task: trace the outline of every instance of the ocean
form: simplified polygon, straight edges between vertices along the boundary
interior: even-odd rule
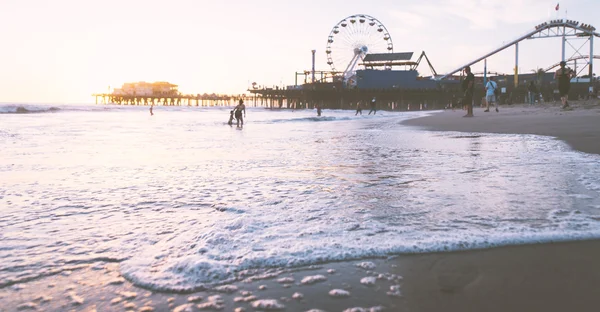
[[[293,268],[330,262],[392,256],[401,254],[478,249],[500,246],[600,238],[600,156],[576,152],[560,141],[545,136],[433,132],[401,125],[402,120],[424,116],[435,112],[396,112],[378,111],[376,115],[355,116],[354,111],[324,110],[320,118],[314,110],[276,110],[248,107],[244,128],[226,125],[231,107],[155,107],[151,117],[146,107],[66,105],[0,104],[0,288],[77,268],[84,265],[101,266],[109,261],[118,263],[121,274],[136,285],[155,290],[182,291],[219,285],[277,268]]]

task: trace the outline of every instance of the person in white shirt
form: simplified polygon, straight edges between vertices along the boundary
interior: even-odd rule
[[[496,98],[495,93],[494,91],[498,88],[498,84],[494,81],[494,77],[490,77],[488,82],[487,82],[485,86],[486,94],[486,110],[483,111],[485,112],[489,112],[489,108],[490,104],[494,104],[495,102],[495,108],[496,112],[499,112],[498,106],[498,102]]]

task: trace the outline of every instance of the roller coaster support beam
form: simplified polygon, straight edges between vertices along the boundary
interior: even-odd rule
[[[590,45],[590,51],[589,63],[588,67],[590,80],[590,87],[594,88],[592,87],[594,86],[593,67],[593,61],[594,59],[593,54],[593,50],[594,36],[590,36],[589,41],[590,39],[589,47]],[[594,91],[593,88],[592,91]]]
[[[518,43],[519,42],[515,43],[515,59],[514,76],[514,86],[517,87],[518,85]]]
[[[487,80],[487,59],[484,59],[484,68],[483,85],[486,86]]]

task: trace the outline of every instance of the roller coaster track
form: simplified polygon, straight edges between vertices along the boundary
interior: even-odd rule
[[[579,55],[570,58],[566,60],[564,60],[568,63],[572,61],[578,60],[581,59],[587,59],[590,57],[587,55]],[[550,71],[552,70],[560,65],[560,62],[557,63],[552,65],[543,70],[546,72]],[[600,55],[593,55],[593,58],[596,59],[600,59]]]
[[[600,34],[596,32],[593,26],[586,24],[581,24],[577,21],[562,19],[556,19],[536,25],[535,29],[484,55],[451,71],[436,79],[437,80],[442,80],[462,70],[464,67],[473,65],[483,60],[520,42],[527,39],[532,39],[554,37],[600,37]]]

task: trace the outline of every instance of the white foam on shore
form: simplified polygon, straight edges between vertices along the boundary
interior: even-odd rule
[[[76,266],[117,261],[122,276],[138,285],[158,290],[187,290],[213,288],[238,280],[277,278],[287,268],[334,261],[357,260],[401,254],[461,250],[508,245],[600,238],[600,181],[599,156],[573,152],[562,142],[540,136],[468,134],[416,131],[397,124],[411,114],[385,112],[375,118],[348,118],[349,111],[325,111],[333,117],[315,123],[313,111],[273,112],[249,108],[248,123],[242,132],[222,125],[228,115],[227,109],[158,108],[151,120],[145,107],[120,108],[124,114],[69,113],[51,114],[4,115],[0,128],[0,137],[12,148],[0,149],[0,174],[9,178],[0,180],[0,257],[7,269],[0,271],[0,287],[59,273]],[[276,122],[287,118],[295,122]]]

